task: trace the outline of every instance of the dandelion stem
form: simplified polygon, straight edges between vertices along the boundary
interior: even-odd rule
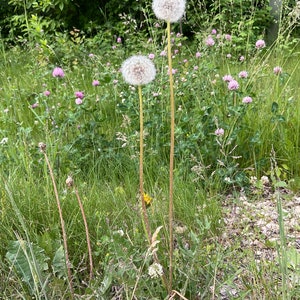
[[[143,150],[144,146],[143,142],[144,136],[143,132],[144,130],[143,122],[144,124],[143,115],[143,107],[142,90],[141,85],[138,86],[139,100],[140,121],[140,149],[139,160],[140,158],[139,165],[139,177],[140,191],[140,195],[142,203],[142,210],[144,226],[145,226],[146,230],[147,239],[149,243],[150,246],[151,244],[151,231],[150,227],[147,213],[146,204],[144,200],[144,196],[143,179],[144,181],[143,174]]]
[[[169,252],[170,250],[169,259],[169,287],[171,291],[172,289],[173,267],[173,181],[174,159],[174,148],[175,140],[174,136],[175,128],[175,103],[174,98],[173,79],[172,68],[171,45],[171,37],[170,20],[167,23],[167,29],[168,51],[168,67],[169,71],[170,93],[170,107],[171,121],[170,144],[170,154],[169,177]]]
[[[59,214],[62,231],[63,241],[65,254],[66,264],[68,276],[70,290],[72,299],[74,298],[74,294],[72,282],[72,277],[69,258],[67,242],[67,237],[63,216],[57,189],[53,172],[52,168],[45,150],[45,146],[43,145],[39,147],[41,151],[44,155],[49,171],[49,172],[52,182],[57,203],[57,206]]]

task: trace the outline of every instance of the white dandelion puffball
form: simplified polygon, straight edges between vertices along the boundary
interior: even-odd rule
[[[124,61],[121,67],[121,71],[125,81],[129,84],[134,85],[142,85],[147,84],[155,79],[156,71],[154,64],[151,60],[144,56],[140,55],[136,55],[129,58]]]
[[[161,19],[167,21],[173,22],[177,22],[183,15],[185,11],[185,7],[186,1],[184,0],[154,0],[152,4],[152,7],[155,14],[158,19]]]

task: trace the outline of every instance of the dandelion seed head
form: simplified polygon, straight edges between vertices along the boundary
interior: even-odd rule
[[[144,56],[140,55],[136,55],[131,57],[124,61],[121,67],[121,71],[124,79],[128,84],[135,85],[142,85],[147,84],[154,80],[156,74],[156,70],[154,65],[152,61],[148,58]]]
[[[169,21],[172,23],[177,22],[183,15],[185,11],[186,0],[154,0],[152,4],[152,8],[157,18],[162,20]]]

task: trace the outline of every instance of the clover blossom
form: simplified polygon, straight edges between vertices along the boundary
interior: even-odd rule
[[[124,61],[121,67],[121,71],[124,79],[128,84],[135,85],[142,85],[147,84],[154,80],[154,79],[156,75],[156,70],[154,65],[152,61],[146,57],[141,55],[136,55],[129,58]]]
[[[59,67],[55,67],[52,73],[52,76],[55,77],[64,77],[65,75],[63,69]]]
[[[152,8],[157,18],[160,19],[171,22],[172,23],[177,22],[183,15],[185,11],[186,0],[154,0],[152,4]]]

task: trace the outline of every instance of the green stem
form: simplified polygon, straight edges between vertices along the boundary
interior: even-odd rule
[[[169,259],[169,286],[171,292],[172,290],[173,266],[173,180],[174,160],[175,128],[175,104],[174,97],[173,80],[172,67],[171,44],[171,39],[170,20],[167,23],[167,29],[168,51],[168,65],[169,71],[170,93],[170,103],[171,125],[170,148],[169,184],[169,252],[170,250]]]
[[[151,231],[150,227],[147,213],[146,204],[144,200],[144,195],[143,180],[144,182],[143,173],[143,150],[144,146],[143,141],[144,137],[143,133],[144,129],[143,127],[144,122],[143,117],[143,108],[142,89],[140,85],[138,86],[139,100],[140,121],[140,145],[139,166],[139,176],[140,194],[142,205],[143,222],[146,230],[147,239],[149,243],[150,246],[151,244]]]

